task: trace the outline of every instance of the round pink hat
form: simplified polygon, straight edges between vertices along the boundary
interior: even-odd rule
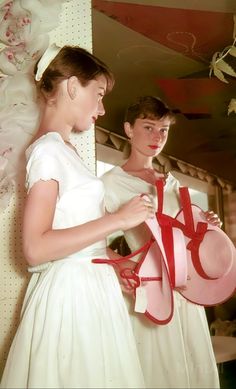
[[[202,209],[195,205],[191,205],[192,214],[194,229],[194,233],[186,234],[185,237],[187,252],[187,282],[185,288],[180,292],[185,298],[195,303],[206,306],[216,305],[225,301],[231,297],[236,291],[236,249],[229,237],[220,228],[208,223],[204,217]],[[184,214],[181,210],[176,217],[179,222],[184,223]]]

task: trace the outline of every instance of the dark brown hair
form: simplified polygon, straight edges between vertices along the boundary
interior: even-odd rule
[[[105,63],[89,52],[85,49],[78,46],[69,46],[67,45],[63,47],[45,70],[40,81],[36,82],[37,89],[42,92],[44,96],[52,96],[57,91],[57,87],[60,82],[73,76],[76,76],[82,85],[85,86],[92,80],[101,75],[105,76],[107,83],[106,94],[112,90],[114,83],[114,76]],[[35,74],[37,71],[37,63],[35,69]]]
[[[131,126],[133,126],[137,118],[146,119],[144,118],[154,119],[152,120],[167,118],[171,120],[171,124],[175,123],[175,115],[173,111],[160,99],[156,97],[152,96],[141,96],[132,104],[127,108],[124,119],[125,122],[129,122]]]

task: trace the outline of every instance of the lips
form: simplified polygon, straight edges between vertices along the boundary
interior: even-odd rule
[[[156,150],[160,147],[157,145],[148,145],[148,147],[154,150]]]

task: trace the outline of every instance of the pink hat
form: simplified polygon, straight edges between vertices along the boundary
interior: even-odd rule
[[[150,319],[157,324],[167,324],[171,319],[173,315],[174,304],[173,299],[173,282],[176,287],[185,285],[187,281],[187,256],[185,246],[185,239],[182,231],[169,225],[167,233],[167,238],[169,239],[170,245],[168,245],[169,251],[167,261],[166,250],[163,243],[161,228],[156,218],[145,221],[151,231],[154,239],[146,254],[138,263],[135,269],[135,273],[139,278],[140,282],[140,286],[145,288],[147,299],[146,310],[145,308],[144,314]],[[137,288],[135,292],[137,298]]]
[[[148,250],[143,260],[139,261],[135,269],[135,273],[139,278],[140,283],[135,290],[135,299],[136,297],[135,308],[135,312],[142,312],[151,320],[157,324],[167,324],[171,319],[173,315],[173,295],[172,290],[170,287],[170,282],[168,270],[163,258],[163,254],[155,240]],[[145,290],[146,300],[144,311],[139,311],[137,308],[137,300],[139,296],[138,292],[141,287]]]
[[[227,300],[236,290],[236,249],[227,235],[219,228],[210,224],[204,219],[203,212],[199,207],[191,204],[188,189],[184,187],[180,188],[180,197],[182,205],[182,209],[175,218],[162,213],[163,203],[163,185],[162,181],[157,181],[158,207],[156,218],[147,220],[146,223],[152,234],[152,239],[138,250],[120,259],[94,259],[93,263],[106,263],[114,265],[131,258],[142,252],[142,257],[137,264],[134,270],[127,268],[120,272],[121,277],[132,280],[131,287],[137,300],[140,288],[145,292],[146,298],[141,310],[149,319],[158,324],[167,324],[173,316],[173,289],[177,288],[184,297],[194,303],[206,306],[215,305]]]
[[[168,246],[170,246],[170,240],[168,236],[168,223],[172,224],[172,227],[180,229],[184,235],[186,255],[187,255],[187,278],[186,285],[183,284],[183,288],[179,289],[180,293],[187,299],[195,303],[206,306],[216,305],[229,299],[236,289],[236,250],[232,242],[229,238],[220,228],[208,223],[204,217],[204,212],[198,206],[191,204],[189,192],[187,187],[180,187],[179,189],[182,208],[174,219],[162,213],[163,203],[163,184],[159,179],[156,183],[158,198],[158,205],[157,218],[161,228],[162,234],[162,238],[167,256],[170,275],[172,271],[170,259],[170,255],[168,255]],[[174,283],[172,277],[172,287],[179,286]]]
[[[173,294],[173,284],[176,286],[181,286],[187,282],[187,258],[184,234],[179,228],[173,228],[171,224],[168,225],[165,235],[170,243],[168,246],[168,259],[167,261],[166,250],[163,245],[161,228],[156,218],[145,221],[152,234],[152,238],[143,246],[134,252],[118,259],[93,259],[92,263],[106,263],[115,266],[122,262],[125,262],[138,254],[142,253],[141,257],[134,270],[127,267],[120,271],[120,276],[126,279],[130,284],[130,288],[133,289],[135,300],[134,307],[134,311],[142,313],[156,324],[167,324],[172,319],[174,307]]]
[[[236,289],[236,250],[232,242],[226,234],[219,228],[207,222],[204,217],[202,209],[195,205],[190,205],[191,213],[181,210],[176,217],[179,222],[183,223],[187,226],[185,238],[188,258],[187,262],[188,272],[187,282],[185,289],[181,290],[181,294],[187,299],[195,303],[206,306],[216,305],[229,299]],[[191,215],[191,219],[186,220],[186,215]]]

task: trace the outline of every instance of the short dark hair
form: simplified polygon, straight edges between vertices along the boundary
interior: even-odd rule
[[[147,118],[152,119],[156,119],[169,118],[172,124],[175,122],[175,115],[173,111],[159,98],[154,96],[142,96],[137,98],[137,100],[127,108],[124,119],[125,122],[130,122],[131,126],[134,125],[136,119],[139,118],[143,119]]]
[[[56,56],[48,66],[43,73],[41,80],[36,84],[39,91],[40,91],[45,95],[53,95],[56,91],[59,83],[65,79],[75,76],[79,79],[80,83],[85,86],[92,80],[101,75],[105,76],[107,83],[106,93],[113,89],[114,81],[114,76],[106,64],[85,49],[78,46],[73,46],[65,45],[60,50]],[[37,70],[37,63],[35,66],[35,74]]]

